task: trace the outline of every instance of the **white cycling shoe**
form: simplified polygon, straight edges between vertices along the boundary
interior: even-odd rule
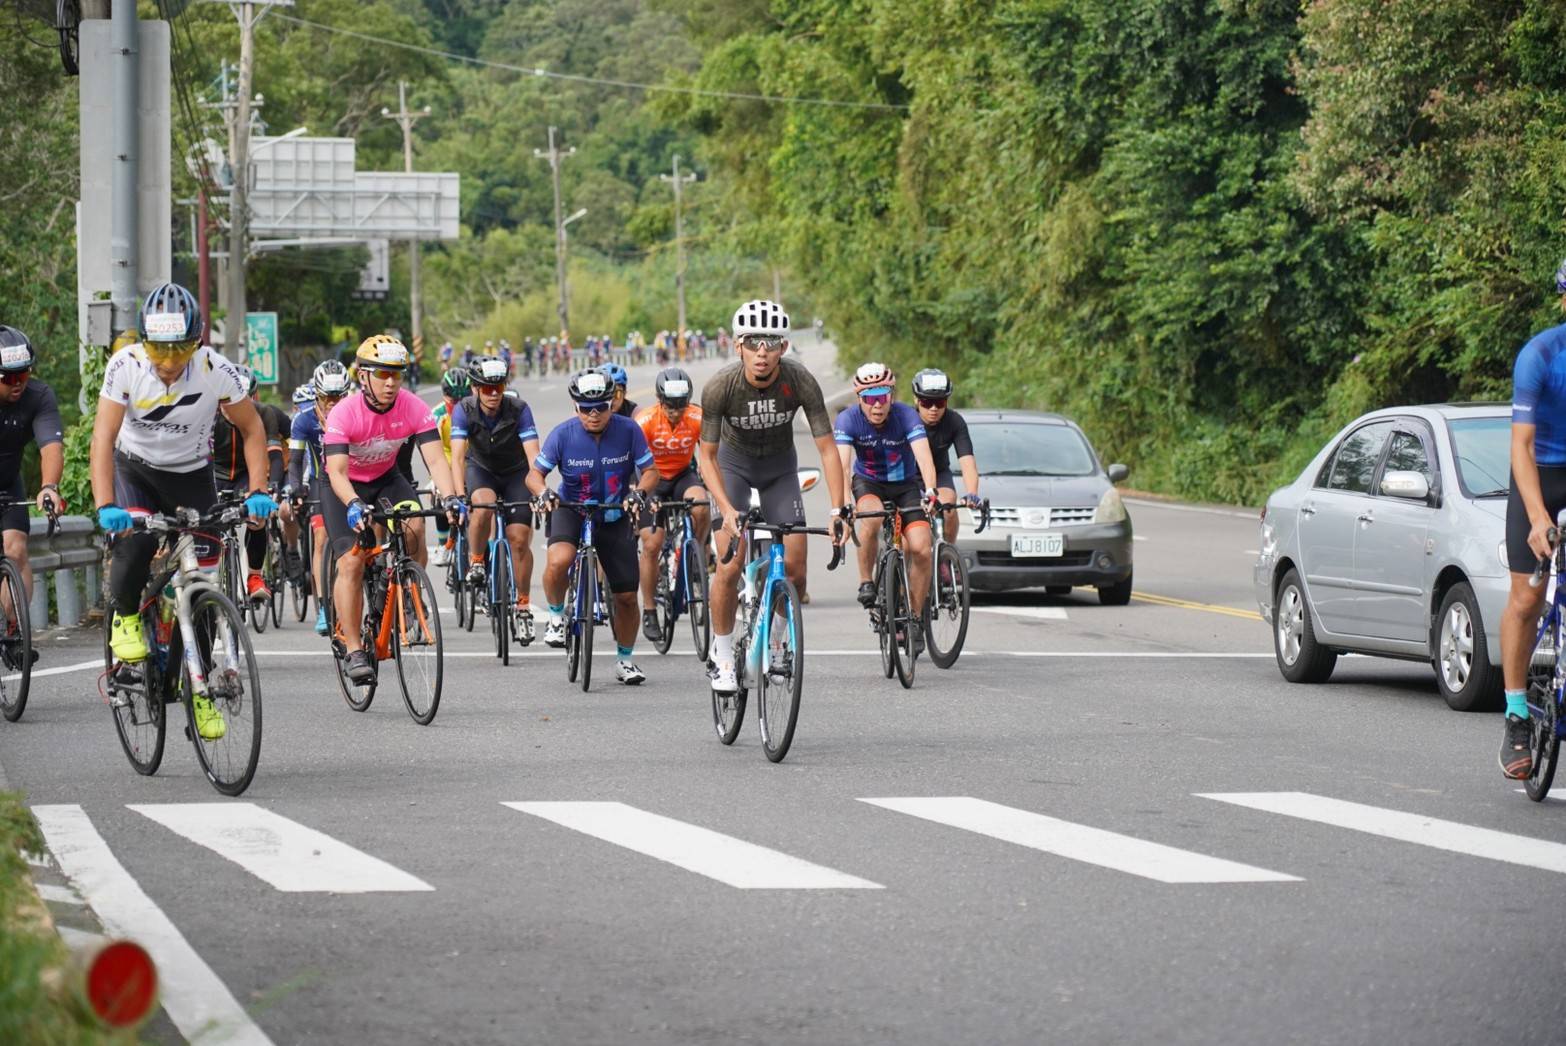
[[[723,693],[736,693],[738,688],[735,668],[732,663],[725,664],[715,663],[709,673],[712,690]]]
[[[450,562],[451,552],[443,543],[436,545],[431,553],[430,559],[432,566],[445,566]]]
[[[616,668],[616,678],[620,683],[631,686],[638,685],[644,681],[646,676],[633,662],[626,660],[618,660]]]
[[[547,624],[544,636],[544,641],[547,646],[558,648],[565,646],[566,642],[565,623],[563,618],[551,618]]]

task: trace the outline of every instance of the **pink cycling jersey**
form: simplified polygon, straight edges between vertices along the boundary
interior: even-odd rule
[[[348,475],[353,482],[367,482],[385,475],[395,464],[399,450],[410,438],[436,430],[437,424],[430,407],[406,389],[399,389],[395,402],[386,413],[376,413],[369,408],[362,393],[355,393],[337,404],[328,415],[322,444],[329,457],[334,448],[346,445],[349,460]]]

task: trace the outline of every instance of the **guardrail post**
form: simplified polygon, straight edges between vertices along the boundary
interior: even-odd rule
[[[47,629],[49,621],[49,595],[48,574],[34,570],[34,583],[29,607],[32,629],[36,632]]]
[[[80,623],[82,614],[81,600],[77,585],[77,572],[73,569],[61,569],[54,572],[56,595],[56,608],[59,625],[63,627],[74,627]]]

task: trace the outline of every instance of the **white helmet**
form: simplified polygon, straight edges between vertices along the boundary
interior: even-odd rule
[[[755,334],[777,336],[786,336],[790,330],[789,317],[779,304],[766,300],[752,300],[739,307],[734,314],[732,321],[733,332],[736,337]]]

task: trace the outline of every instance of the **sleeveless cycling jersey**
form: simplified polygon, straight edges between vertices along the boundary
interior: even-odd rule
[[[689,405],[681,412],[678,421],[671,423],[662,405],[653,405],[641,411],[635,418],[648,444],[660,476],[665,479],[675,478],[692,466],[696,445],[700,437],[704,413],[699,406]]]
[[[1534,442],[1537,464],[1546,467],[1566,467],[1566,323],[1541,332],[1528,342],[1519,353],[1514,367],[1513,423],[1536,425]]]
[[[421,443],[438,439],[435,420],[428,406],[408,389],[399,389],[396,400],[387,412],[378,414],[369,408],[362,392],[355,392],[337,404],[328,416],[323,441],[324,454],[346,453],[349,459],[348,476],[354,482],[366,482],[382,477],[396,465],[399,452],[411,440]]]
[[[636,472],[652,466],[653,458],[640,427],[630,419],[611,414],[607,428],[597,436],[587,432],[580,419],[573,417],[555,427],[545,440],[532,466],[545,476],[558,467],[561,474],[560,493],[563,500],[617,502],[632,489]]]
[[[886,421],[880,426],[872,425],[858,404],[847,407],[838,416],[834,432],[835,441],[840,445],[852,445],[855,449],[854,474],[882,483],[918,482],[921,477],[911,449],[912,443],[926,441],[927,435],[916,410],[907,404],[894,402]]]
[[[246,464],[242,441],[235,426],[221,413],[215,418],[212,439],[212,457],[215,473],[220,479],[233,480],[246,473]],[[281,447],[291,430],[289,419],[280,409],[272,405],[256,402],[255,406],[261,419],[268,447]]]
[[[467,458],[496,477],[524,470],[528,465],[524,443],[539,438],[530,406],[510,393],[502,396],[495,415],[488,415],[483,411],[476,394],[470,395],[457,404],[452,413],[451,434],[453,438],[467,440]]]
[[[125,415],[116,443],[117,448],[158,469],[173,472],[193,472],[209,465],[213,424],[219,406],[246,399],[246,383],[232,363],[208,347],[199,348],[173,383],[165,386],[139,342],[116,351],[107,364],[99,397],[125,406]]]

